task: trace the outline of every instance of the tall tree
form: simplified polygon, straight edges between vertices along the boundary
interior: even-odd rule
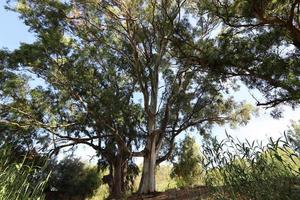
[[[82,144],[87,145],[94,148],[101,160],[109,164],[111,184],[109,184],[111,193],[114,197],[120,198],[127,186],[126,181],[127,176],[126,172],[131,165],[129,165],[132,158],[132,153],[133,145],[137,148],[142,140],[139,135],[139,126],[141,114],[139,105],[133,105],[130,99],[132,94],[129,87],[126,82],[121,83],[121,78],[111,82],[103,83],[96,73],[91,77],[100,81],[92,85],[91,82],[90,72],[78,67],[78,69],[55,69],[56,65],[47,64],[49,71],[41,69],[27,69],[32,67],[37,60],[42,59],[47,63],[48,58],[43,55],[26,58],[27,52],[37,48],[38,43],[21,46],[19,50],[14,51],[7,56],[7,62],[6,67],[13,71],[15,65],[20,65],[22,70],[42,76],[45,81],[44,87],[32,88],[28,87],[23,96],[21,103],[19,103],[19,98],[5,102],[0,105],[7,109],[2,112],[9,117],[1,118],[1,124],[11,129],[6,129],[7,135],[16,137],[11,130],[17,127],[17,130],[24,133],[27,129],[33,131],[26,134],[35,141],[46,138],[49,146],[44,150],[50,150],[51,154],[58,154],[59,150],[63,148],[72,147]],[[64,77],[63,73],[75,73],[70,77]],[[103,73],[101,74],[113,78],[113,71],[109,74]],[[79,80],[72,76],[80,73]],[[53,75],[56,76],[55,80],[50,80]],[[6,143],[10,138],[5,138]],[[60,84],[56,85],[57,80]],[[33,137],[32,133],[37,135]],[[39,44],[43,47],[44,44]]]
[[[142,100],[145,117],[146,142],[142,154],[144,158],[142,177],[139,189],[139,193],[147,193],[155,191],[155,178],[154,174],[156,165],[169,157],[173,147],[175,137],[189,128],[196,127],[200,130],[206,130],[210,128],[212,124],[217,123],[221,124],[228,120],[239,121],[246,122],[249,113],[247,108],[237,108],[237,105],[230,99],[224,100],[221,91],[225,88],[219,81],[218,77],[211,74],[204,68],[190,64],[184,60],[177,59],[176,54],[176,47],[172,44],[177,42],[179,37],[187,31],[191,31],[188,15],[181,15],[184,11],[184,1],[180,2],[168,1],[152,1],[148,2],[140,1],[119,1],[117,2],[110,2],[102,9],[109,14],[101,25],[106,28],[107,33],[106,37],[110,37],[113,42],[108,44],[111,49],[120,53],[125,57],[127,63],[128,75],[134,79],[137,84],[137,91],[142,96]],[[199,38],[204,43],[208,42],[204,36]],[[162,146],[164,151],[161,155]]]
[[[142,117],[140,113],[140,106],[132,104],[132,96],[134,83],[126,81],[126,74],[118,75],[123,70],[108,66],[113,63],[117,66],[124,61],[101,49],[97,50],[86,43],[77,42],[72,34],[64,29],[71,28],[63,25],[70,19],[63,12],[70,12],[72,6],[58,1],[47,1],[43,2],[29,1],[19,1],[13,9],[21,13],[26,23],[30,26],[37,36],[37,40],[32,44],[22,44],[19,49],[12,52],[2,51],[1,64],[3,75],[1,90],[4,99],[1,103],[1,126],[9,127],[7,136],[15,135],[9,130],[17,127],[20,132],[31,130],[37,135],[36,140],[49,135],[47,143],[52,153],[57,154],[61,148],[72,147],[81,144],[89,145],[97,151],[100,158],[108,163],[112,179],[111,192],[115,197],[119,197],[126,187],[127,167],[129,167],[133,144],[137,148],[141,140],[138,127]],[[43,80],[41,86],[35,87],[30,86],[27,79],[31,76],[36,76]]]
[[[142,176],[139,189],[140,193],[155,192],[155,169],[157,164],[169,158],[174,147],[174,142],[177,135],[192,128],[196,128],[203,133],[208,132],[214,124],[223,124],[230,121],[232,125],[248,122],[251,110],[250,106],[234,102],[232,98],[225,98],[223,90],[230,86],[225,81],[220,81],[219,76],[209,70],[204,63],[196,64],[181,58],[178,50],[183,38],[203,44],[198,49],[206,50],[211,43],[210,39],[205,36],[209,32],[203,28],[201,35],[188,35],[192,30],[190,16],[186,11],[186,1],[141,1],[137,0],[131,1],[114,0],[110,1],[95,1],[97,0],[63,2],[52,0],[43,1],[29,0],[19,0],[14,10],[20,13],[25,22],[37,36],[36,42],[32,44],[23,44],[20,49],[6,55],[6,66],[11,70],[21,69],[36,75],[44,80],[46,88],[37,88],[38,95],[46,100],[37,102],[36,108],[45,107],[40,120],[19,108],[18,114],[30,122],[54,135],[56,145],[55,149],[80,143],[89,145],[101,151],[110,145],[108,141],[112,141],[112,149],[116,150],[127,158],[133,156],[140,156],[144,157]],[[196,49],[188,47],[184,50],[195,53]],[[57,141],[67,141],[68,143],[58,146]],[[140,149],[140,152],[133,152],[133,149]],[[139,148],[138,143],[144,144]],[[206,25],[211,26],[209,20]]]
[[[172,150],[174,141],[176,136],[191,127],[197,127],[202,130],[209,129],[213,123],[223,123],[228,120],[247,122],[249,111],[246,107],[240,108],[230,99],[224,100],[222,94],[223,85],[219,84],[218,78],[208,73],[206,69],[202,70],[178,59],[173,54],[173,44],[178,36],[177,33],[189,30],[189,21],[187,15],[182,15],[184,2],[164,1],[106,1],[105,4],[96,4],[90,7],[79,3],[75,4],[79,14],[77,18],[81,19],[83,24],[89,23],[93,26],[84,26],[89,38],[81,38],[97,46],[102,46],[116,56],[121,56],[125,61],[121,67],[126,70],[126,74],[136,83],[136,96],[141,96],[146,124],[144,128],[146,140],[144,148],[141,153],[144,159],[142,175],[139,189],[140,193],[155,192],[155,165],[168,158]],[[164,154],[160,155],[162,147],[168,147]],[[101,40],[106,37],[106,41]],[[207,42],[203,38],[203,43]]]

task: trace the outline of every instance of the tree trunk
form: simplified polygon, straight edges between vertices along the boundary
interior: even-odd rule
[[[144,194],[151,193],[156,191],[155,184],[156,186],[155,179],[155,171],[157,154],[156,147],[156,141],[157,135],[151,136],[148,140],[146,151],[146,155],[144,157],[141,181],[139,187],[139,192],[137,193]]]
[[[108,184],[109,188],[109,194],[110,192],[108,199],[122,199],[123,192],[122,187],[124,181],[122,175],[123,177],[122,170],[122,159],[117,157],[117,159],[112,164],[110,168],[110,174],[104,177],[103,181]]]
[[[121,173],[122,173],[121,177],[122,183],[120,184],[122,184],[121,188],[123,193],[127,191],[128,189],[127,185],[126,178],[128,171],[128,160],[125,160],[123,164]]]
[[[122,189],[122,181],[123,183],[122,176],[122,159],[117,159],[114,164],[113,169],[112,184],[111,186],[109,199],[122,199],[123,192]]]

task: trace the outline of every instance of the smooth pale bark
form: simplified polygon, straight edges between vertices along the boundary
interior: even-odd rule
[[[156,130],[156,124],[157,120],[156,116],[157,112],[158,87],[159,70],[159,66],[156,62],[154,69],[152,73],[151,86],[151,93],[150,97],[151,97],[149,108],[147,111],[148,119],[148,131],[149,135],[147,141],[144,158],[143,165],[141,183],[140,181],[139,189],[138,193],[145,194],[152,193],[156,191],[155,173],[157,153],[158,153],[159,149],[157,149],[158,132]],[[148,95],[144,96],[144,100],[148,99]],[[145,91],[142,93],[146,94],[149,92]],[[144,108],[147,109],[148,106]],[[157,61],[160,59],[156,60]]]
[[[156,189],[155,184],[156,186],[155,178],[155,174],[156,160],[157,156],[156,145],[157,135],[154,135],[148,139],[147,147],[146,149],[146,153],[144,157],[143,166],[142,176],[139,188],[139,192],[140,194],[144,194],[151,193],[156,191]]]

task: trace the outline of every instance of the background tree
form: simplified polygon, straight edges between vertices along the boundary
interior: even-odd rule
[[[173,162],[173,166],[171,174],[172,179],[174,177],[176,181],[178,186],[181,187],[193,186],[201,183],[201,180],[204,175],[204,170],[202,169],[201,162],[202,158],[200,152],[200,147],[196,142],[194,138],[189,136],[186,136],[182,142],[180,144],[175,154],[175,162]]]

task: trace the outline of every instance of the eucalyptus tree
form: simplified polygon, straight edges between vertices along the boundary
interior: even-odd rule
[[[121,56],[125,61],[121,67],[126,71],[127,76],[131,78],[135,85],[136,98],[140,97],[145,117],[144,134],[146,139],[145,144],[140,154],[144,158],[142,176],[139,188],[140,193],[155,192],[155,166],[170,156],[176,136],[192,127],[197,128],[203,132],[210,129],[214,123],[222,124],[227,121],[238,122],[247,122],[249,115],[250,107],[242,107],[234,103],[232,99],[223,99],[222,92],[225,86],[219,82],[219,78],[200,66],[196,66],[177,58],[173,43],[190,28],[188,16],[184,14],[185,1],[107,1],[85,4],[79,1],[73,5],[77,13],[72,17],[77,19],[78,30],[86,30],[86,36],[80,36],[82,40],[98,47],[102,46],[116,56]],[[205,44],[207,38],[200,39]]]
[[[297,0],[290,0],[284,1],[276,0],[272,1],[264,0],[206,0],[202,1],[194,1],[193,5],[190,9],[199,23],[204,20],[200,16],[204,13],[208,16],[212,16],[218,28],[215,32],[216,39],[211,46],[206,58],[203,58],[201,52],[195,55],[194,62],[199,62],[199,57],[206,61],[206,64],[214,67],[219,74],[220,71],[224,78],[231,78],[238,77],[250,88],[256,88],[264,94],[265,100],[257,100],[257,105],[268,107],[275,107],[278,105],[287,104],[294,107],[299,104],[300,84],[299,78],[300,72],[299,64],[300,36],[299,10],[300,2]],[[201,45],[193,43],[196,48]]]
[[[97,149],[102,156],[106,158],[105,149],[119,151],[112,156],[106,156],[108,161],[120,160],[118,156],[121,151],[123,157],[141,156],[144,158],[139,193],[155,192],[155,166],[170,157],[174,147],[175,138],[181,133],[195,128],[203,134],[207,134],[215,123],[221,125],[229,121],[232,125],[245,124],[249,119],[252,108],[248,105],[234,102],[232,98],[224,96],[224,90],[231,86],[217,74],[203,63],[195,63],[181,57],[182,40],[197,42],[201,46],[196,49],[184,46],[185,50],[194,54],[206,49],[211,43],[206,27],[213,26],[213,21],[208,21],[203,24],[202,34],[190,35],[192,24],[188,10],[189,4],[185,1],[141,1],[137,0],[129,1],[114,0],[110,1],[87,0],[65,1],[48,0],[44,1],[28,0],[19,0],[14,8],[36,36],[36,41],[32,44],[24,44],[16,51],[6,53],[5,62],[8,70],[23,70],[44,79],[44,86],[31,90],[35,92],[35,98],[30,98],[25,101],[36,107],[33,111],[43,109],[40,119],[20,108],[16,111],[23,121],[16,123],[28,126],[32,124],[54,135],[54,150],[64,147],[76,145],[80,143],[89,145]],[[62,145],[57,142],[68,142]]]
[[[133,144],[137,148],[142,139],[139,135],[139,126],[141,114],[139,105],[132,105],[131,99],[132,91],[131,86],[126,83],[121,76],[114,78],[114,71],[106,72],[100,71],[103,69],[96,69],[86,61],[81,61],[80,59],[85,59],[82,51],[76,52],[74,49],[70,57],[64,59],[64,66],[51,63],[52,59],[51,55],[43,55],[44,51],[37,51],[35,55],[33,51],[39,48],[45,48],[46,44],[36,40],[35,44],[24,44],[18,50],[8,53],[6,57],[7,62],[5,65],[7,69],[12,71],[19,70],[40,76],[44,81],[43,86],[32,88],[28,86],[22,99],[17,98],[1,104],[3,108],[3,113],[9,117],[1,119],[1,123],[10,129],[7,129],[8,135],[14,135],[11,130],[16,127],[18,131],[23,132],[27,130],[32,130],[35,135],[29,134],[35,142],[44,138],[46,139],[47,145],[44,150],[50,151],[51,155],[57,155],[62,148],[78,146],[80,144],[88,145],[94,149],[101,160],[100,167],[107,167],[102,163],[107,163],[110,170],[110,191],[113,197],[120,198],[122,194],[128,186],[128,179],[133,174],[126,174],[130,167],[135,167],[131,164]],[[81,56],[74,64],[72,60],[73,56]],[[61,51],[53,51],[60,55]],[[40,60],[43,60],[43,66],[41,65]],[[109,81],[107,80],[116,78],[116,80]],[[21,69],[15,69],[16,66]]]
[[[36,35],[36,41],[32,44],[22,44],[19,49],[11,52],[5,50],[1,51],[1,66],[3,74],[1,93],[3,97],[1,104],[1,125],[12,129],[16,128],[23,133],[27,130],[31,130],[38,136],[34,139],[46,138],[47,150],[51,149],[51,154],[57,154],[60,149],[75,146],[81,144],[88,145],[96,150],[101,160],[107,162],[109,166],[112,182],[110,190],[115,197],[119,197],[126,187],[128,167],[131,167],[132,149],[133,144],[137,148],[142,139],[139,135],[139,124],[142,118],[139,105],[133,105],[131,97],[134,91],[134,82],[127,81],[126,74],[122,73],[122,69],[113,67],[119,65],[124,61],[104,50],[101,50],[76,40],[72,33],[71,27],[66,26],[68,19],[64,12],[69,12],[71,5],[57,1],[47,1],[43,2],[33,1],[19,1],[12,9],[21,13],[26,24],[31,27],[31,31]],[[42,80],[39,87],[30,86],[27,79],[31,76],[38,77]],[[7,129],[8,135],[12,135],[11,130]]]

